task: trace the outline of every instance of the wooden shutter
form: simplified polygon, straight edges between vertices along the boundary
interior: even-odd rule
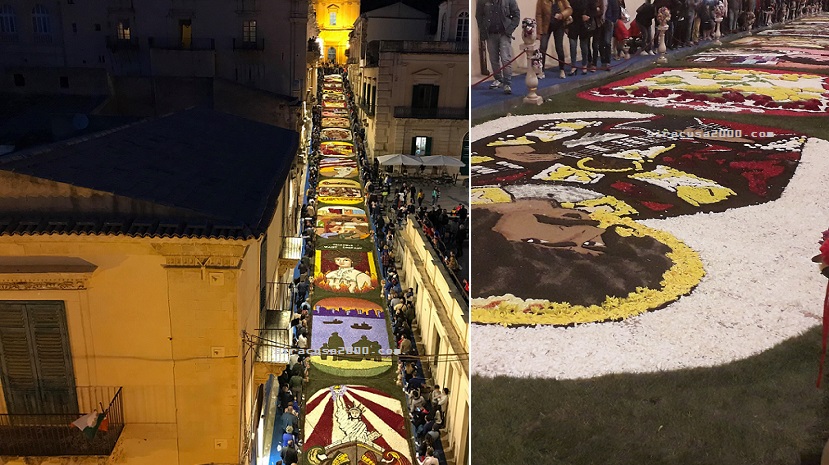
[[[429,156],[431,155],[432,141],[432,137],[426,137],[425,152],[425,156]]]
[[[28,323],[24,304],[1,304],[0,309],[0,369],[2,369],[2,381],[8,412],[12,414],[30,413],[36,411],[38,403],[37,386],[37,375],[34,360],[31,356],[31,348],[28,336]]]
[[[3,385],[10,413],[76,413],[78,409],[65,314],[63,302],[33,302],[19,303],[5,302],[0,304],[0,355]]]

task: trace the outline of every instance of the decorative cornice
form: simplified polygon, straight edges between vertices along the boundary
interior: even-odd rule
[[[186,244],[164,243],[155,243],[151,246],[165,258],[165,267],[193,268],[236,269],[240,268],[248,246],[224,244],[226,245],[212,244]]]
[[[92,273],[10,273],[8,274],[0,274],[0,291],[7,290],[18,290],[22,291],[33,290],[57,290],[61,291],[70,290],[84,290],[88,288],[88,280]]]

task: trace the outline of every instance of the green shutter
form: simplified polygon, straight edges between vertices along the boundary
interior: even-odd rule
[[[24,414],[47,413],[77,413],[77,401],[65,313],[62,302],[2,302],[0,306],[0,372],[9,413]]]

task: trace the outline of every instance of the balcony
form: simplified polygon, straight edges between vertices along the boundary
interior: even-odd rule
[[[249,41],[242,38],[233,38],[233,50],[243,50],[260,51],[264,50],[264,38],[260,38],[253,41]]]
[[[49,33],[33,33],[33,43],[37,45],[51,45],[53,42],[53,36]]]
[[[367,101],[361,100],[358,104],[358,105],[363,111],[367,116],[373,117],[375,114],[375,105],[369,105]]]
[[[139,49],[139,41],[137,37],[132,37],[125,39],[118,38],[111,36],[106,36],[106,44],[108,49],[113,52],[126,51],[134,51]]]
[[[0,43],[18,43],[19,41],[19,37],[18,33],[14,32],[15,33],[0,33]]]
[[[426,41],[393,40],[393,41],[381,40],[379,47],[379,52],[419,53],[438,54],[468,54],[469,46],[467,42]]]
[[[468,109],[464,107],[424,108],[419,108],[404,106],[398,106],[394,108],[394,118],[401,118],[424,119],[447,119],[464,120],[468,119]]]
[[[164,37],[160,38],[152,37],[149,40],[149,45],[151,49],[166,50],[215,51],[215,40],[211,38],[193,38],[186,42],[178,38],[174,38]]]
[[[121,387],[86,386],[76,388],[78,411],[54,414],[4,414],[0,416],[0,456],[110,456],[124,427]],[[108,431],[99,431],[91,441],[76,427],[70,424],[80,417],[96,409],[100,410],[100,404],[107,408]]]

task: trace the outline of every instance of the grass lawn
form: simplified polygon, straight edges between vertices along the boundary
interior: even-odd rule
[[[820,345],[820,329],[816,328],[756,356],[718,367],[646,374],[622,374],[582,380],[563,380],[472,377],[472,464],[656,465],[660,464],[727,465],[818,465],[823,445],[829,435],[829,399],[825,380],[822,390],[815,389]],[[627,77],[625,73],[552,97],[544,105],[518,107],[512,114],[523,114],[622,110],[646,113],[688,115],[688,111],[615,103],[592,102],[578,98],[576,93]],[[825,117],[787,117],[707,112],[693,112],[701,117],[790,129],[829,140],[829,119]],[[662,66],[673,67],[696,67],[700,65],[677,61]],[[816,234],[828,225],[815,225]],[[741,344],[737,339],[722,344]],[[473,120],[473,125],[487,120]]]
[[[829,431],[829,412],[824,391],[815,388],[820,331],[815,329],[759,355],[723,366],[661,373],[612,375],[588,380],[556,380],[472,377],[472,464],[554,464],[629,465],[687,464],[702,465],[772,465],[819,464],[821,448]],[[735,345],[740,341],[723,341]]]

